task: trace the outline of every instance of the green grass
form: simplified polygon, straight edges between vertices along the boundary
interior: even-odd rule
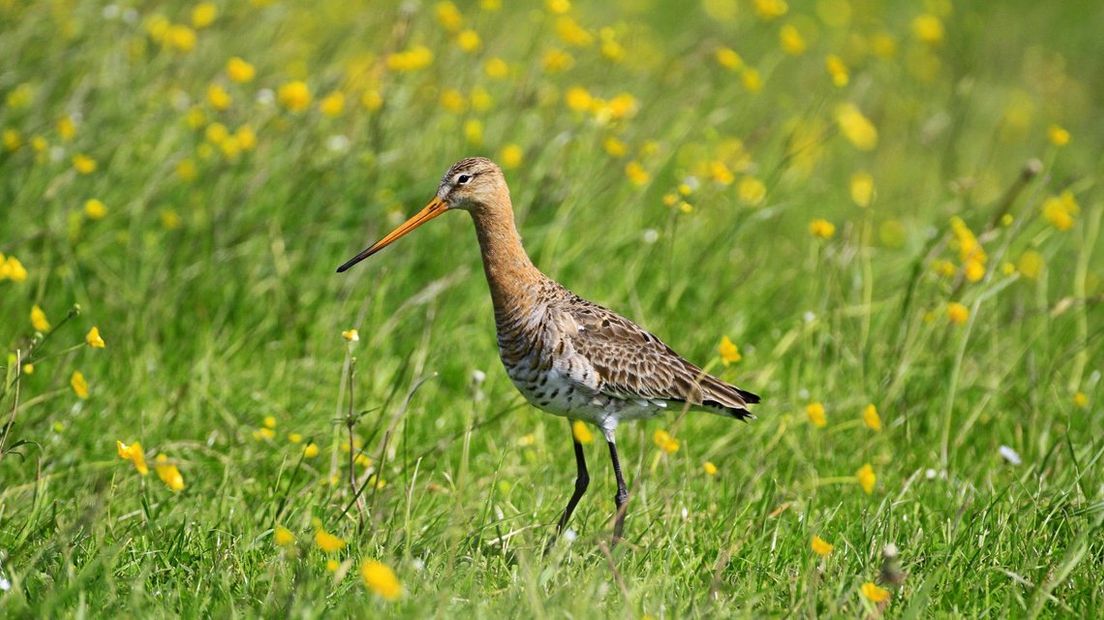
[[[0,149],[0,252],[26,266],[25,280],[0,279],[0,341],[6,378],[0,389],[0,573],[0,615],[7,617],[110,616],[680,617],[725,615],[1092,616],[1104,605],[1104,497],[1102,391],[1101,97],[1104,14],[1095,3],[955,3],[938,46],[917,42],[912,27],[919,3],[854,1],[848,24],[829,26],[810,3],[791,2],[786,16],[763,22],[749,1],[686,7],[628,1],[571,10],[595,41],[580,49],[561,42],[548,11],[508,5],[496,13],[461,4],[466,24],[482,36],[482,50],[465,54],[437,22],[431,2],[408,14],[391,5],[350,11],[344,2],[226,3],[189,52],[166,49],[146,29],[156,15],[189,24],[192,4],[139,6],[134,25],[93,2],[0,3],[0,130],[11,131]],[[765,399],[749,425],[700,413],[621,427],[618,441],[631,491],[625,542],[609,550],[614,484],[604,445],[586,447],[593,482],[571,525],[578,538],[540,553],[572,489],[574,473],[568,424],[525,405],[502,371],[472,226],[462,214],[448,214],[345,275],[334,268],[425,203],[448,164],[471,153],[497,157],[508,143],[523,149],[523,164],[507,170],[519,226],[537,266],[576,292],[634,319],[687,356]],[[576,84],[605,99],[630,92],[639,107],[633,117],[604,123],[564,105],[564,92]],[[178,493],[117,457],[115,441],[140,441],[150,462],[161,452],[180,468],[186,487]],[[978,235],[987,256],[984,279],[966,282],[950,221],[956,215]],[[878,129],[877,147],[860,151],[836,128],[836,105],[851,101]],[[345,444],[349,412],[370,469],[354,465],[359,484],[378,471],[386,485],[353,502]],[[365,588],[358,566],[369,557],[393,566],[405,595],[389,603]],[[212,121],[256,131],[256,148],[229,157],[203,137]],[[296,114],[257,95],[293,79],[304,79],[315,95],[309,110]],[[452,112],[439,105],[442,89],[478,87],[494,99],[489,109]],[[416,44],[434,51],[430,67],[406,73],[383,70],[385,54]],[[733,47],[764,81],[756,94],[713,57],[719,45]],[[1067,190],[1080,206],[1068,231],[1044,218],[1044,203]],[[848,179],[861,170],[873,175],[877,196],[865,210],[851,202]],[[777,32],[784,23],[803,32],[808,48],[800,57],[780,51]],[[349,545],[330,557],[313,545],[314,519]],[[663,202],[690,176],[700,180],[688,214]],[[257,66],[252,83],[232,83],[223,70],[232,55]],[[551,48],[570,50],[575,64],[563,72],[545,72],[541,61]],[[839,54],[851,70],[847,87],[833,87],[823,59]],[[340,89],[346,108],[337,118],[320,114],[317,100]],[[724,367],[716,348],[726,334],[739,345],[743,361]],[[229,109],[216,112],[204,98],[212,82],[234,97]],[[613,63],[598,50],[609,25],[626,55]],[[754,207],[739,197],[747,178],[764,183],[767,197]],[[507,79],[487,78],[482,63],[494,55],[511,63]],[[859,594],[869,580],[893,592],[880,608]],[[680,450],[663,455],[651,438],[661,428],[678,438]],[[1073,140],[1059,148],[1046,139],[1051,123],[1068,128]],[[864,427],[861,412],[871,402],[881,414],[881,433]],[[36,336],[28,317],[37,303],[53,328]],[[75,369],[88,379],[90,398],[79,399],[68,384]],[[79,175],[69,162],[79,152],[96,159],[96,171]],[[879,32],[895,39],[893,55],[868,53]],[[810,425],[805,406],[822,401],[828,426]],[[870,495],[854,479],[864,463],[878,476]],[[809,235],[814,217],[836,225],[830,240]],[[881,572],[887,544],[898,547],[900,570]],[[291,549],[273,544],[277,524],[298,535]],[[814,534],[836,545],[823,560],[809,549]],[[970,309],[961,326],[946,319],[952,300]],[[82,344],[94,324],[107,342],[102,351]],[[714,160],[734,174],[730,185],[709,178]],[[636,185],[624,170],[637,160],[650,178]],[[612,135],[628,146],[622,159],[602,149]],[[83,204],[103,200],[106,218],[88,219]],[[72,114],[76,133],[65,141],[55,123]],[[470,119],[483,122],[481,145],[464,135]],[[360,104],[366,90],[383,96],[379,111]],[[1029,159],[1039,158],[1041,172],[1017,182]],[[1031,250],[1045,263],[1036,274],[1021,257]],[[340,331],[356,327],[361,341],[347,348]],[[734,22],[714,17],[729,3],[739,7]],[[277,421],[272,439],[258,433],[269,415]],[[1023,457],[1017,466],[999,456],[1003,445]],[[954,263],[952,278],[935,272],[940,259]]]

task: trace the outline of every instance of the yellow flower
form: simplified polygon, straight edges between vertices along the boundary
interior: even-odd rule
[[[650,181],[650,176],[640,163],[634,160],[629,162],[625,168],[625,174],[634,185],[641,186],[645,185]]]
[[[498,155],[499,160],[505,169],[514,169],[518,167],[522,164],[524,155],[521,147],[515,144],[506,144],[501,150]]]
[[[464,112],[467,106],[467,103],[462,93],[455,89],[449,88],[442,91],[440,98],[440,103],[442,107],[451,112],[458,114]]]
[[[482,145],[483,139],[483,122],[477,119],[469,119],[465,121],[463,128],[465,139],[470,145],[478,146]]]
[[[490,109],[493,104],[493,100],[489,92],[483,88],[478,86],[473,88],[470,94],[470,100],[472,108],[477,111],[485,111]]]
[[[969,309],[964,305],[958,302],[951,302],[947,304],[946,313],[948,320],[953,324],[960,325],[966,322],[969,317]]]
[[[372,89],[364,93],[361,98],[361,103],[368,111],[378,111],[383,105],[384,101],[381,93],[378,90]]]
[[[396,601],[402,596],[402,587],[393,570],[385,564],[375,560],[366,560],[361,566],[361,574],[366,587],[379,596],[389,601]]]
[[[542,58],[542,65],[545,71],[551,73],[555,73],[564,71],[570,68],[574,65],[574,59],[568,52],[554,48],[546,51]]]
[[[860,207],[865,208],[869,206],[874,195],[874,182],[873,177],[867,172],[861,171],[853,174],[850,180],[850,193],[852,201]]]
[[[725,366],[741,361],[742,357],[736,344],[725,334],[718,346],[718,352]]]
[[[306,458],[313,458],[319,455],[320,450],[317,444],[312,442],[306,445],[303,450],[303,456]]]
[[[890,598],[890,592],[887,590],[878,586],[872,582],[865,582],[861,587],[861,593],[865,598],[874,603],[882,603]]]
[[[870,40],[871,49],[875,55],[884,58],[890,58],[896,55],[897,47],[897,42],[893,35],[887,32],[881,32],[873,35]]]
[[[296,80],[283,84],[278,88],[277,95],[278,101],[288,109],[293,112],[301,112],[305,110],[309,107],[312,97],[309,87],[305,82]]]
[[[1037,279],[1046,265],[1047,267],[1047,262],[1036,250],[1030,249],[1021,255],[1016,264],[1016,268],[1022,276],[1030,280]]]
[[[480,0],[480,8],[486,11],[496,11],[501,9],[502,0]]]
[[[163,42],[181,52],[188,52],[194,49],[196,41],[196,32],[191,28],[184,25],[170,25],[165,32]]]
[[[163,454],[158,454],[155,460],[155,469],[159,477],[165,485],[174,492],[179,492],[185,488],[184,480],[180,471],[174,464],[170,463],[168,457]]]
[[[87,399],[89,396],[89,390],[87,382],[83,374],[79,371],[74,371],[71,376],[70,381],[70,385],[75,394],[81,399]]]
[[[705,474],[712,477],[717,475],[718,469],[716,465],[709,461],[703,462],[703,470]]]
[[[274,429],[277,425],[277,419],[273,416],[269,415],[264,418],[263,421],[264,426],[270,429]]]
[[[951,219],[951,223],[952,231],[955,237],[954,245],[956,245],[959,252],[960,259],[965,263],[972,260],[979,262],[984,265],[987,261],[987,256],[983,248],[974,234],[962,219],[956,216]]]
[[[336,572],[340,566],[340,563],[335,559],[331,559],[326,562],[326,569],[331,572]]]
[[[709,170],[712,180],[719,184],[724,186],[731,185],[735,178],[733,174],[726,164],[720,160],[714,160],[709,163]]]
[[[206,122],[206,116],[201,108],[197,106],[193,106],[189,110],[185,117],[185,121],[191,129],[196,130],[203,126]]]
[[[226,71],[229,78],[233,81],[239,83],[247,83],[253,80],[255,76],[255,68],[252,64],[240,57],[235,56],[229,59],[226,66]]]
[[[493,57],[484,62],[484,71],[487,76],[493,79],[502,79],[507,77],[509,73],[509,65],[502,59],[497,57]]]
[[[654,443],[664,452],[668,454],[672,454],[678,451],[680,447],[680,443],[665,430],[659,429],[654,432],[653,439]]]
[[[96,160],[84,154],[78,154],[73,157],[72,162],[74,169],[81,174],[90,174],[96,170],[97,166]]]
[[[103,202],[97,199],[88,199],[84,205],[84,212],[87,217],[92,220],[99,220],[104,218],[108,212]]]
[[[966,280],[973,283],[981,280],[984,276],[986,272],[985,265],[981,261],[974,258],[971,258],[966,261],[963,266],[963,270]]]
[[[826,412],[822,403],[818,401],[814,401],[805,406],[805,411],[810,422],[817,428],[824,428],[827,424]]]
[[[9,279],[15,282],[22,282],[27,279],[28,273],[21,261],[13,256],[8,256],[5,261],[2,254],[0,254],[0,280]]]
[[[720,47],[715,52],[715,59],[721,66],[732,71],[738,71],[744,67],[744,61],[737,52],[727,47]]]
[[[880,417],[876,407],[874,404],[869,404],[863,409],[862,418],[864,423],[870,430],[879,431],[882,429],[882,425]]]
[[[232,103],[232,98],[228,92],[219,84],[209,84],[206,95],[207,100],[214,109],[221,111],[228,109]]]
[[[255,440],[260,441],[272,440],[275,436],[274,430],[270,428],[263,427],[253,431],[252,435]]]
[[[788,13],[788,6],[785,0],[754,0],[755,10],[758,16],[765,21],[769,21]]]
[[[869,464],[864,464],[856,473],[857,481],[867,495],[873,492],[876,482],[876,476],[871,465]]]
[[[1059,125],[1053,124],[1048,127],[1047,136],[1049,141],[1056,146],[1064,146],[1070,142],[1070,132]]]
[[[209,124],[205,131],[205,139],[214,144],[220,144],[229,138],[230,134],[228,129],[224,124],[217,122]]]
[[[105,348],[105,343],[101,336],[97,326],[93,326],[86,335],[85,340],[88,346],[92,348]]]
[[[35,371],[35,366],[31,363],[27,363],[23,365],[22,370],[23,374],[28,375],[33,375]],[[56,426],[57,422],[55,425]]]
[[[76,133],[76,125],[72,118],[66,115],[57,121],[56,126],[58,133],[62,140],[67,142],[73,139]]]
[[[841,58],[835,54],[831,54],[826,57],[825,63],[825,67],[835,86],[841,88],[845,86],[849,83],[849,74],[847,66]]]
[[[584,88],[580,86],[573,86],[566,91],[564,99],[567,106],[574,111],[583,112],[590,109],[593,99],[589,92]]]
[[[332,553],[343,549],[347,544],[345,540],[335,535],[331,534],[320,528],[317,531],[314,538],[316,545],[326,553]]]
[[[1078,391],[1073,396],[1073,401],[1074,405],[1080,408],[1087,408],[1089,400],[1088,397],[1084,392]]]
[[[36,304],[32,307],[30,315],[30,320],[33,328],[39,332],[46,332],[50,330],[51,326],[44,312],[39,305]]]
[[[821,556],[827,556],[833,551],[834,545],[829,543],[819,536],[814,535],[811,541],[811,548],[814,553]]]
[[[571,9],[571,5],[570,0],[546,0],[546,6],[549,11],[554,14],[567,14]]]
[[[779,30],[779,42],[784,52],[795,56],[803,54],[806,49],[807,45],[804,39],[796,27],[791,24],[786,24]]]
[[[334,117],[340,116],[343,112],[345,107],[345,97],[343,93],[339,91],[335,91],[323,98],[319,103],[319,109],[325,116]]]
[[[16,151],[22,146],[23,142],[20,132],[14,129],[5,129],[2,135],[2,141],[5,149],[9,151]]]
[[[572,431],[574,439],[580,443],[585,444],[591,444],[594,440],[593,434],[587,424],[580,420],[576,420],[572,422]]]
[[[824,219],[818,218],[811,221],[809,225],[809,231],[812,236],[824,239],[831,239],[835,234],[835,225]]]
[[[286,547],[293,545],[296,541],[295,535],[286,527],[278,525],[274,528],[273,539],[275,544],[279,546]]]
[[[218,8],[213,2],[202,2],[194,7],[191,17],[193,26],[197,29],[202,29],[212,24],[218,16]]]
[[[243,124],[234,132],[234,137],[243,151],[249,151],[256,147],[256,135],[252,127],[247,124]]]
[[[303,438],[302,434],[297,432],[292,432],[288,434],[288,438],[289,442],[294,444],[298,444],[302,442]]]
[[[743,86],[748,92],[755,93],[759,92],[762,88],[762,81],[761,76],[758,70],[753,68],[746,68],[741,73],[741,81]]]
[[[578,47],[582,47],[589,46],[593,41],[593,36],[569,15],[564,15],[557,18],[555,22],[555,30],[558,37],[566,44]]]
[[[937,274],[946,278],[953,278],[955,275],[955,264],[951,261],[944,259],[937,260],[932,265],[932,269]]]
[[[1044,200],[1043,211],[1044,218],[1055,228],[1060,231],[1066,231],[1073,227],[1075,221],[1074,217],[1079,213],[1079,205],[1076,199],[1070,191],[1066,190],[1057,196],[1051,196]]]
[[[341,332],[342,337],[348,342],[359,342],[359,333],[357,329],[349,329]]]
[[[436,17],[440,25],[446,30],[450,32],[454,32],[459,31],[463,23],[463,18],[461,13],[455,4],[451,2],[446,1],[435,4],[435,11]]]
[[[479,50],[482,44],[479,34],[475,30],[469,29],[461,31],[457,36],[456,41],[461,50],[468,53],[473,53]]]
[[[28,107],[34,98],[35,94],[35,87],[25,82],[20,84],[8,93],[6,100],[7,106],[16,109]]]
[[[911,26],[913,34],[917,39],[924,43],[935,45],[941,43],[944,37],[944,29],[942,21],[937,16],[929,14],[922,14],[913,19]]]
[[[117,453],[120,458],[131,462],[137,471],[143,476],[147,475],[149,471],[140,442],[135,442],[129,446],[121,441],[116,441]]]
[[[852,103],[844,103],[835,108],[835,118],[840,129],[847,140],[860,150],[867,151],[872,150],[876,147],[878,139],[877,129],[865,115]]]
[[[764,183],[756,178],[751,176],[742,178],[738,185],[737,190],[738,197],[741,202],[750,206],[756,206],[762,203],[765,198],[766,192],[766,187]]]
[[[161,225],[167,230],[174,230],[179,229],[182,225],[182,220],[179,214],[174,209],[166,209],[160,212]]]
[[[390,70],[401,72],[410,72],[422,69],[432,64],[434,56],[431,50],[425,46],[419,45],[404,51],[391,54],[387,57],[387,65]]]

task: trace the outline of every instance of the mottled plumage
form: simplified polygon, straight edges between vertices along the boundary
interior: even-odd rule
[[[742,419],[753,417],[746,406],[760,401],[758,396],[711,376],[673,351],[668,345],[622,316],[581,298],[541,273],[532,263],[523,248],[514,223],[508,188],[499,167],[485,158],[467,158],[456,163],[444,174],[434,199],[418,214],[338,269],[345,270],[447,210],[466,209],[473,218],[494,307],[500,355],[510,379],[530,403],[548,413],[589,422],[601,429],[609,446],[618,485],[614,538],[620,538],[628,491],[621,472],[615,444],[615,431],[620,420],[645,418],[687,408]],[[589,481],[581,444],[574,442],[578,471],[575,492],[559,521],[562,530]]]

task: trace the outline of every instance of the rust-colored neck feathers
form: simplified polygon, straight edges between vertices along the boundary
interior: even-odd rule
[[[515,223],[508,189],[504,181],[496,189],[491,198],[470,209],[481,250],[483,265],[490,289],[497,320],[530,311],[537,301],[540,282],[544,276],[533,264],[524,250]]]

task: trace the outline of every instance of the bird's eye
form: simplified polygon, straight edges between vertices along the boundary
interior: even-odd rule
[[[457,177],[456,182],[461,185],[468,183],[472,179],[471,175],[466,174],[462,174]]]

